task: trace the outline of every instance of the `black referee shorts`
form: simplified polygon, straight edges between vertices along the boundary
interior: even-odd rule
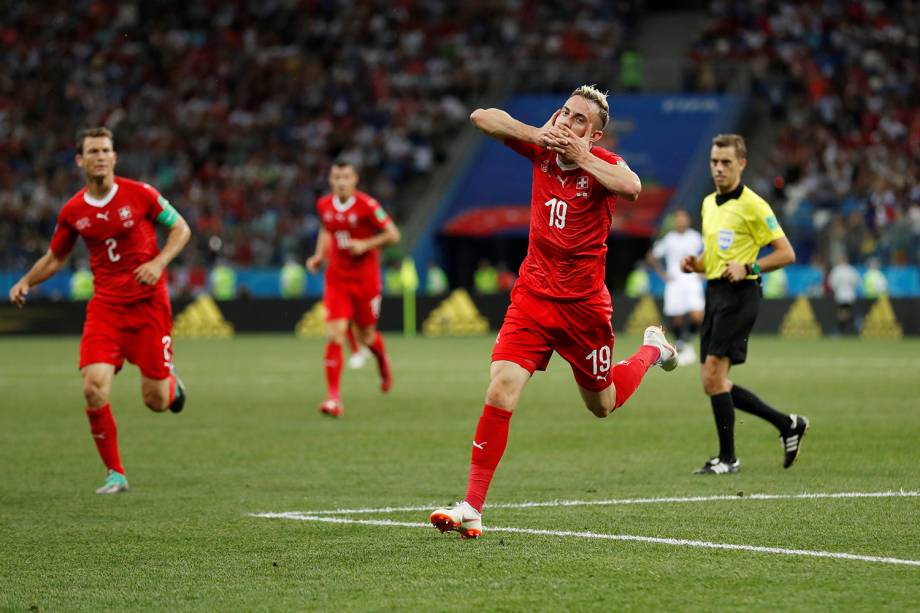
[[[706,301],[704,319],[701,328],[700,359],[701,363],[705,362],[707,355],[730,358],[731,364],[743,364],[746,360],[748,339],[757,317],[761,298],[761,287],[758,281],[750,280],[733,283],[726,280],[708,280],[705,297]]]

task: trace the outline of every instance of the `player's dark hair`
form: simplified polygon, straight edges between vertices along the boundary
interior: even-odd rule
[[[734,148],[739,159],[746,159],[746,146],[743,136],[736,134],[717,134],[712,141],[712,145],[720,148],[729,147],[733,147]]]
[[[354,170],[356,174],[359,174],[359,169],[356,163],[346,158],[336,158],[332,163],[332,167],[342,168],[346,167],[350,167]]]
[[[86,138],[95,137],[108,137],[112,143],[113,151],[114,149],[114,136],[111,130],[104,127],[93,127],[91,128],[83,129],[78,133],[76,147],[77,153],[83,155],[83,145]]]

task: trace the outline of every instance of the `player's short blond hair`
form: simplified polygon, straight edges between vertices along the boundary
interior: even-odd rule
[[[609,118],[609,106],[607,100],[607,92],[602,92],[594,85],[588,85],[586,84],[579,87],[572,92],[571,96],[579,96],[591,102],[594,102],[598,107],[598,114],[601,124],[599,128],[603,130],[607,125]]]
[[[738,159],[746,159],[746,146],[744,138],[740,135],[736,134],[718,134],[713,138],[712,143],[713,146],[723,148],[730,147],[734,148]]]
[[[86,138],[105,137],[109,138],[114,150],[114,136],[111,130],[104,127],[94,127],[90,128],[84,129],[78,133],[76,145],[77,153],[83,155],[83,145]]]

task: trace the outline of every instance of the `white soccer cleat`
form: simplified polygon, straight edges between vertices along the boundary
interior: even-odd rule
[[[362,347],[350,356],[347,361],[348,368],[353,369],[360,369],[364,367],[370,355],[370,352],[367,347]]]
[[[463,539],[475,539],[482,535],[481,513],[475,509],[465,501],[455,503],[451,508],[441,508],[434,511],[430,516],[430,521],[440,532],[458,531]]]
[[[678,353],[675,347],[668,342],[661,327],[659,326],[650,326],[645,330],[643,344],[657,347],[660,351],[660,356],[656,364],[666,371],[672,371],[678,366]]]

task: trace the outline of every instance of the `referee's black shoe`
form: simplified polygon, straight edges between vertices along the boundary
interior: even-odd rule
[[[717,456],[710,459],[700,468],[694,471],[694,474],[705,475],[715,475],[736,473],[740,471],[740,460],[736,459],[729,461],[725,461]]]
[[[783,446],[784,456],[784,468],[788,469],[796,460],[800,452],[802,440],[809,427],[809,421],[806,417],[790,414],[791,426],[789,430],[780,435],[781,442]]]
[[[171,412],[178,413],[182,411],[186,402],[187,394],[186,387],[173,368],[172,374],[176,382],[176,394],[174,400],[168,407]]]

